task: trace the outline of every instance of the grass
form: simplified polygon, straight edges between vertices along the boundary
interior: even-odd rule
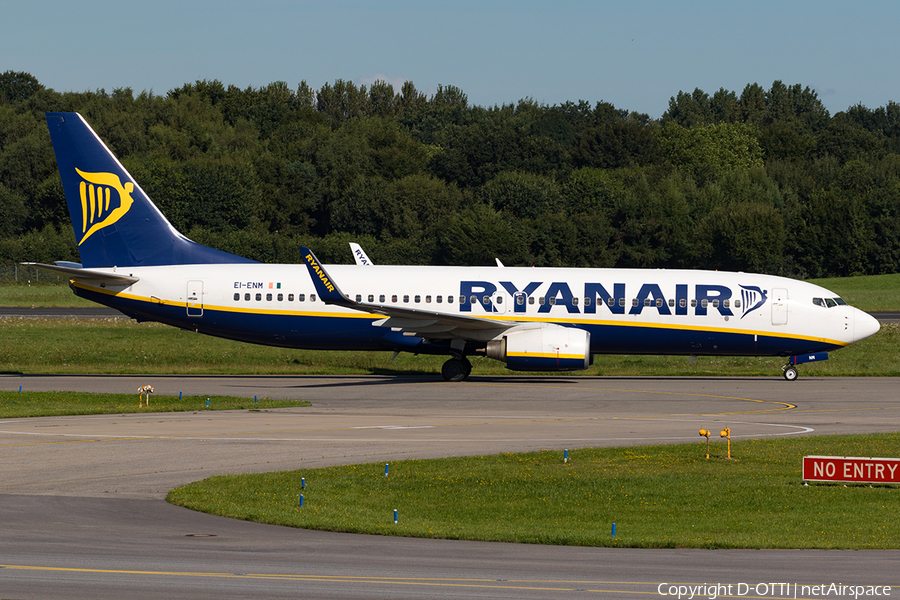
[[[392,362],[390,352],[345,352],[307,351],[260,346],[205,336],[155,323],[138,323],[125,319],[57,319],[7,318],[0,320],[0,372],[14,373],[107,374],[402,374],[437,375],[445,357],[419,356],[404,353]],[[580,374],[614,376],[780,376],[783,358],[698,357],[692,366],[684,356],[597,355],[594,366]],[[900,345],[900,325],[886,324],[875,336],[834,353],[831,360],[801,366],[801,376],[900,376],[900,364],[896,359],[896,350]],[[502,363],[482,357],[473,357],[473,372],[477,375],[510,374]]]
[[[151,407],[138,407],[138,394],[101,394],[82,392],[0,392],[0,418],[16,418],[29,417],[150,412],[168,412],[220,410],[263,410],[275,408],[310,406],[308,401],[260,399],[256,402],[252,399],[226,396],[183,396],[151,395]]]
[[[28,308],[33,306],[54,308],[69,307],[96,307],[100,305],[76,296],[67,285],[46,285],[12,284],[10,285],[0,285],[0,306],[11,307],[20,307]]]
[[[801,457],[807,455],[900,456],[900,437],[896,433],[855,436],[828,436],[732,442],[733,461],[723,460],[724,443],[713,444],[713,458],[707,461],[702,443],[570,451],[567,465],[560,451],[398,462],[390,465],[389,477],[384,477],[384,463],[251,475],[218,476],[171,491],[168,502],[217,515],[280,525],[334,531],[419,537],[571,545],[632,547],[881,549],[900,548],[900,519],[895,518],[900,488],[889,485],[802,484]],[[393,524],[393,509],[398,509],[399,523]],[[613,522],[617,524],[615,539],[610,535]]]
[[[850,304],[868,312],[881,311],[895,311],[900,310],[900,274],[862,276],[843,278],[819,279],[809,281],[837,293]]]

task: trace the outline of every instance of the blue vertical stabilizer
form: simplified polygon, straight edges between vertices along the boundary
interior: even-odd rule
[[[198,244],[186,238],[173,227],[81,116],[76,113],[47,113],[46,117],[82,263],[85,268],[227,263],[249,263],[254,261]]]

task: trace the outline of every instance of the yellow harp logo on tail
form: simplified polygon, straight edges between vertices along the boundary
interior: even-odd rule
[[[82,212],[82,228],[83,236],[78,243],[79,246],[95,232],[113,224],[122,218],[130,209],[133,203],[131,196],[135,185],[131,182],[127,182],[123,185],[117,175],[110,173],[87,173],[76,168],[77,173],[82,177],[79,188]],[[113,198],[113,190],[118,198]]]

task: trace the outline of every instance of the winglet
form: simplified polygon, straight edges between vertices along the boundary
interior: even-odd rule
[[[350,242],[349,244],[355,260],[357,265],[362,266],[371,266],[374,264],[369,258],[358,243]]]
[[[351,301],[339,288],[309,248],[305,247],[300,247],[301,256],[308,269],[311,278],[319,296],[325,304],[331,304],[350,307],[355,307],[356,303]]]

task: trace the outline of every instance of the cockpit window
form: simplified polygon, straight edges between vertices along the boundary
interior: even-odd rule
[[[845,305],[847,304],[843,299],[838,297],[839,298],[813,298],[812,301],[814,305],[824,307],[831,308],[836,306]]]

